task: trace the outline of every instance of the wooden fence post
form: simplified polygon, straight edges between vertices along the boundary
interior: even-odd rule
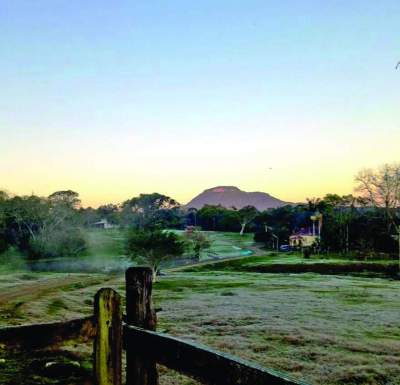
[[[152,269],[144,267],[131,267],[126,272],[126,306],[127,324],[154,331],[156,330],[156,314],[153,307],[152,298]],[[126,373],[127,377],[127,385],[158,385],[158,374],[155,362],[140,356],[140,346],[134,346],[134,341],[130,341],[126,348],[127,355],[126,359],[127,363]]]
[[[94,376],[96,385],[121,385],[122,371],[121,359],[122,355],[122,316],[121,297],[117,292],[110,288],[103,288],[96,293],[94,301],[94,313],[96,326],[97,330],[94,342]]]

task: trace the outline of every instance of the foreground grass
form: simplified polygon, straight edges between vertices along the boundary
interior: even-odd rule
[[[400,331],[397,320],[400,309],[400,294],[398,290],[398,282],[375,278],[371,279],[310,274],[300,275],[211,272],[205,273],[183,274],[168,278],[156,285],[156,300],[163,308],[160,318],[160,327],[172,334],[182,336],[258,362],[265,366],[289,372],[314,384],[400,384]]]
[[[158,329],[180,337],[206,344],[220,350],[256,361],[265,366],[288,372],[313,384],[379,385],[400,384],[400,330],[398,320],[400,309],[400,294],[398,282],[386,279],[312,274],[267,274],[227,271],[207,271],[203,272],[181,272],[162,277],[154,286],[155,305],[163,310],[158,314],[159,322]],[[8,325],[11,310],[14,322],[20,323],[45,321],[77,317],[92,312],[94,294],[102,286],[112,287],[124,294],[123,276],[96,275],[81,275],[77,283],[64,286],[52,291],[45,290],[41,293],[26,293],[0,309],[0,323]],[[9,277],[0,283],[0,287],[7,287],[14,277],[22,287],[30,284],[37,289],[49,279],[46,274]],[[193,384],[191,380],[184,379],[164,369],[161,384]],[[80,355],[86,349],[86,356],[90,355],[90,346],[84,348],[77,346]]]

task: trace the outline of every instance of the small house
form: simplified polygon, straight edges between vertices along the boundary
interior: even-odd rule
[[[92,222],[92,227],[102,229],[109,229],[114,228],[117,226],[107,221],[109,220],[106,219],[101,219],[100,221],[93,223]]]
[[[311,247],[317,245],[319,240],[319,238],[317,235],[313,235],[310,231],[301,230],[300,231],[294,234],[289,237],[289,245],[293,248]]]

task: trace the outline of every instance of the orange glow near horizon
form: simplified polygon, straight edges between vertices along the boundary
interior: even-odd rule
[[[43,196],[62,189],[70,189],[79,192],[84,206],[96,206],[107,203],[119,203],[140,193],[159,192],[170,196],[184,204],[205,189],[221,185],[234,185],[246,191],[263,191],[287,202],[302,202],[308,197],[321,197],[328,193],[348,194],[353,192],[355,175],[360,168],[375,167],[383,163],[396,161],[399,135],[387,139],[371,135],[355,145],[352,140],[343,143],[332,138],[322,138],[306,141],[285,141],[284,137],[269,142],[261,137],[251,142],[239,139],[231,143],[224,143],[225,149],[221,152],[222,140],[207,141],[203,139],[180,141],[137,143],[133,140],[111,142],[112,149],[106,157],[102,155],[107,142],[86,143],[70,141],[43,143],[37,152],[35,142],[2,155],[0,174],[3,188],[13,194],[28,195],[32,193]],[[204,153],[194,154],[191,148],[205,148]],[[276,141],[283,145],[275,146]],[[151,148],[151,152],[145,150]]]

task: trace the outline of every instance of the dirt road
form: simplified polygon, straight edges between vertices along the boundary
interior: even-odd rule
[[[101,279],[99,276],[70,274],[63,277],[45,277],[24,283],[18,283],[14,288],[3,289],[0,293],[0,306],[4,305],[10,302],[24,298],[37,298],[56,289],[61,290],[75,284],[79,284],[85,287],[92,285],[98,284]],[[104,283],[109,279],[105,280],[103,276]]]

